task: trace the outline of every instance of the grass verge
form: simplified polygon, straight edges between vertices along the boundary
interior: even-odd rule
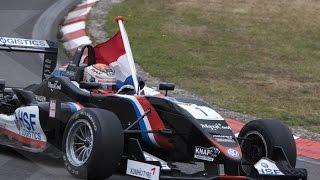
[[[116,15],[123,15],[126,20],[126,26],[135,60],[152,75],[177,84],[184,89],[191,91],[210,102],[221,107],[235,111],[264,118],[277,118],[292,126],[303,126],[315,132],[320,132],[320,18],[319,14],[320,1],[298,0],[271,0],[267,1],[259,0],[214,0],[129,0],[123,3],[113,5],[112,9],[107,18],[107,30],[110,35],[117,29],[113,19]]]

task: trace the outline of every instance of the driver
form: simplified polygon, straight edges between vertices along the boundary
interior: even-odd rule
[[[94,93],[105,94],[114,93],[116,90],[116,79],[115,72],[113,68],[105,64],[96,64],[89,66],[84,69],[84,73],[83,80],[86,82],[95,82],[101,84],[101,88],[93,91]]]

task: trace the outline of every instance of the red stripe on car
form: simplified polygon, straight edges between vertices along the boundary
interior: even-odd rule
[[[46,142],[32,139],[28,138],[13,132],[3,128],[0,128],[0,134],[5,135],[9,138],[15,139],[16,140],[23,144],[28,145],[32,146],[30,147],[39,148],[45,148],[46,144]]]
[[[149,114],[147,115],[151,128],[151,130],[164,130],[166,129],[164,124],[154,107],[151,104],[144,96],[136,96],[137,99],[141,105],[144,111],[146,112],[150,109],[151,110]],[[161,147],[168,148],[172,148],[173,146],[173,144],[169,142],[169,138],[166,137],[158,133],[155,133],[153,134],[156,141]]]

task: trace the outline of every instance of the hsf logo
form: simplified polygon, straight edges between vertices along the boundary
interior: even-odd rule
[[[37,128],[38,122],[38,118],[36,114],[32,113],[19,109],[15,111],[15,121],[14,121],[18,130],[19,130],[19,134],[27,138],[29,138],[37,140],[41,140],[41,133],[37,131],[38,127]]]
[[[22,128],[27,128],[25,129],[30,130],[34,131],[35,130],[34,126],[36,125],[35,118],[36,120],[36,115],[31,113],[23,112],[25,111],[18,110],[15,114],[15,123],[19,131]]]

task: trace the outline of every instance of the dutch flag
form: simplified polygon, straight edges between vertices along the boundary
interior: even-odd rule
[[[101,63],[106,64],[114,68],[117,81],[116,84],[117,89],[120,89],[124,85],[131,85],[135,88],[135,92],[138,93],[138,82],[136,74],[136,71],[133,58],[131,49],[126,31],[123,22],[123,18],[119,16],[116,20],[119,26],[119,31],[111,38],[107,41],[103,43],[96,45],[94,48],[96,60],[96,63]]]

